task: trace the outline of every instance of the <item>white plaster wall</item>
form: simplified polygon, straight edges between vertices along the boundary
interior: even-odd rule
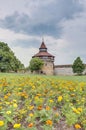
[[[74,75],[71,67],[65,68],[67,67],[64,67],[60,68],[55,68],[54,71],[55,75]]]
[[[74,74],[71,67],[63,67],[59,68],[61,67],[58,67],[54,68],[54,74],[57,75],[74,75]],[[86,68],[83,73],[84,74],[86,74]]]

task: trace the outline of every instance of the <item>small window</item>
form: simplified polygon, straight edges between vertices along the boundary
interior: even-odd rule
[[[41,48],[40,51],[42,52],[46,52],[48,50],[45,48]]]
[[[49,58],[46,56],[41,57],[44,59],[45,59]]]

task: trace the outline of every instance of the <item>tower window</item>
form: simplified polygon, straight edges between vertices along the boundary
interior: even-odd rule
[[[44,59],[45,59],[49,58],[46,56],[41,57]]]
[[[47,49],[45,48],[40,48],[41,53],[42,52],[47,51]]]

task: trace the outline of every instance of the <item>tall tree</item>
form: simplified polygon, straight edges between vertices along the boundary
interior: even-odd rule
[[[30,62],[29,68],[31,71],[32,72],[34,71],[39,72],[37,71],[41,70],[42,67],[44,63],[42,62],[44,61],[39,58],[32,58]]]
[[[79,74],[77,75],[81,75],[85,68],[85,66],[82,61],[80,57],[77,57],[72,66],[73,70],[73,72]]]
[[[13,52],[8,46],[6,43],[2,42],[0,42],[0,71],[8,72],[9,71],[16,71],[22,68],[24,68],[24,66],[16,57]]]

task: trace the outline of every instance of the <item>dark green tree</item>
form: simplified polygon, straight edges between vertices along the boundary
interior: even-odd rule
[[[34,71],[39,72],[39,69],[40,71],[44,63],[42,62],[44,61],[39,58],[32,58],[30,62],[29,68],[31,71],[32,73]]]
[[[24,66],[16,57],[11,49],[10,49],[6,43],[2,42],[0,42],[0,71],[3,72],[15,71],[15,72],[20,69],[24,68]]]
[[[77,57],[72,66],[73,70],[73,72],[79,75],[81,75],[85,68],[85,66],[82,61],[80,57]]]

